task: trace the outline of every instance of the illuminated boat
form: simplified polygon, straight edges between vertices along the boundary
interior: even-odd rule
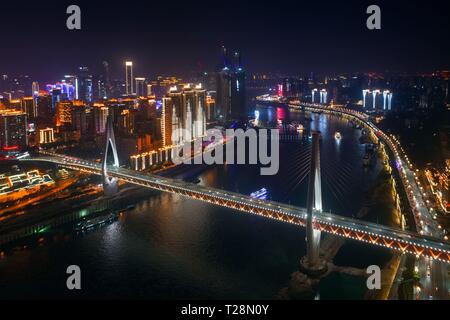
[[[334,136],[334,137],[336,140],[340,140],[342,136],[341,136],[340,132],[337,131]]]
[[[250,197],[258,199],[266,199],[268,192],[266,188],[263,188],[250,194]]]
[[[77,231],[81,232],[85,231],[108,224],[118,219],[118,214],[114,212],[115,213],[112,213],[87,220],[82,221],[76,224],[74,229]]]

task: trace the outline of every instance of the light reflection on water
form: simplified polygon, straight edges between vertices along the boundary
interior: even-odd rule
[[[304,230],[293,226],[187,199],[177,195],[144,191],[134,209],[129,211],[112,224],[85,235],[53,242],[48,245],[14,253],[0,260],[0,297],[69,297],[73,296],[100,297],[184,298],[274,298],[279,290],[287,284],[290,274],[296,270],[299,258],[304,254]],[[363,202],[365,194],[379,169],[363,170],[361,163],[364,150],[359,143],[360,132],[352,128],[347,121],[328,116],[311,114],[312,122],[306,121],[301,113],[292,113],[280,108],[263,108],[259,110],[259,120],[273,122],[278,120],[303,122],[306,137],[312,129],[322,131],[321,145],[324,209],[349,216],[357,213]],[[306,139],[301,143],[282,143],[280,150],[281,167],[276,176],[259,176],[259,166],[228,165],[208,168],[199,176],[202,184],[226,189],[248,194],[263,187],[269,188],[270,199],[305,206],[306,183],[297,183],[296,179],[301,176],[302,158],[302,153],[310,142]],[[387,259],[384,250],[349,241],[339,259],[342,264],[356,265],[373,264]],[[355,290],[343,290],[343,277],[334,277],[324,283],[321,296],[330,298],[361,297],[363,280],[344,278]],[[65,289],[65,268],[70,264],[79,264],[83,273],[83,289],[81,293],[71,292]],[[343,137],[338,144],[334,138],[335,131],[340,131]]]

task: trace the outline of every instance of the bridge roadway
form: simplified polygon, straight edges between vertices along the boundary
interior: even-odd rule
[[[198,200],[284,222],[301,226],[305,226],[306,220],[306,209],[272,201],[255,199],[241,194],[202,186],[151,174],[145,174],[135,171],[119,167],[108,166],[107,171],[109,176],[118,178],[126,182],[145,187],[181,195]],[[408,253],[418,256],[424,256],[450,264],[450,245],[438,239],[380,225],[364,221],[323,212],[315,212],[315,227],[325,232],[384,247],[404,253]],[[30,158],[24,158],[20,161],[41,161],[53,163],[66,168],[101,175],[101,164],[65,156],[41,156]]]

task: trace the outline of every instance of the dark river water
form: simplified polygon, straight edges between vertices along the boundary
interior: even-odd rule
[[[207,298],[222,299],[274,299],[281,288],[287,285],[291,273],[297,270],[298,261],[305,253],[305,232],[301,228],[165,193],[148,190],[137,190],[133,197],[121,199],[123,207],[131,203],[137,205],[111,224],[80,236],[71,231],[71,226],[59,228],[48,236],[49,240],[42,245],[29,245],[28,249],[10,251],[0,259],[0,298],[36,297],[150,298],[157,299]],[[310,129],[319,129],[322,133],[321,154],[323,205],[324,210],[348,216],[356,215],[367,198],[367,193],[380,170],[379,165],[364,170],[362,163],[364,146],[359,143],[361,133],[345,120],[325,115],[307,114],[313,121],[306,121],[303,114],[279,108],[259,108],[260,121],[296,121],[304,124],[303,140],[295,142],[280,142],[280,171],[274,176],[259,176],[259,166],[229,165],[207,167],[199,175],[202,184],[248,194],[263,187],[268,188],[270,199],[305,206],[307,180],[305,173],[310,142],[308,138]],[[389,259],[389,253],[383,249],[348,240],[335,258],[335,264],[362,267],[372,264],[382,264]],[[333,274],[321,281],[320,294],[321,299],[362,299],[365,292],[365,279],[337,274]],[[79,265],[82,273],[82,290],[74,292],[66,289],[66,267],[73,264]],[[333,136],[337,130],[343,135],[338,143]]]

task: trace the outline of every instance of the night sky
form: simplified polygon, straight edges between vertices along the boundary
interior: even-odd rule
[[[416,4],[412,1],[260,1],[256,2],[232,1],[124,1],[122,5],[116,1],[34,1],[23,5],[16,1],[2,1],[0,16],[0,73],[28,74],[39,80],[56,80],[64,74],[73,72],[78,65],[86,65],[94,69],[104,60],[109,61],[114,75],[122,77],[122,67],[124,59],[132,59],[135,64],[135,76],[153,77],[159,74],[185,76],[197,71],[214,69],[219,61],[221,45],[242,51],[245,68],[251,72],[276,72],[285,74],[328,73],[379,71],[396,71],[419,72],[450,68],[450,1],[427,0]],[[79,4],[82,12],[82,31],[71,31],[66,28],[66,7],[71,4]],[[371,31],[366,28],[366,7],[371,4],[380,5],[382,14],[382,30]]]

